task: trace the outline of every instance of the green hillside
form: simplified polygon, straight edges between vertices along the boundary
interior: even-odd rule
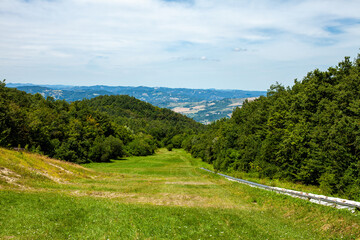
[[[280,195],[226,180],[219,176],[198,169],[199,166],[211,167],[205,163],[193,158],[182,150],[169,151],[162,149],[153,156],[141,157],[131,157],[106,163],[92,163],[80,166],[27,153],[0,149],[0,239],[341,239],[356,239],[360,233],[360,218],[347,211],[343,211]]]
[[[203,125],[183,115],[165,108],[160,108],[126,95],[106,96],[97,97],[90,100],[84,100],[83,102],[92,109],[109,115],[116,123],[130,127],[133,131],[146,133],[152,136],[163,145],[171,144],[172,138],[176,135],[192,134],[197,133],[205,129]]]

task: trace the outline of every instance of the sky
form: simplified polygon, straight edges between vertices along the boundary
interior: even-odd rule
[[[307,73],[316,69],[325,70],[329,67],[335,66],[347,56],[354,59],[360,51],[360,0],[354,0],[167,0],[0,0],[0,77],[8,83],[83,85],[138,86],[184,88],[204,88],[254,90],[267,90],[271,84],[280,83],[286,86],[291,86],[295,79],[301,80]]]

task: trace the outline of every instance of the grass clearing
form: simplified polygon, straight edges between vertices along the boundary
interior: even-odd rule
[[[10,175],[18,179],[13,182],[6,180],[2,172],[0,176],[0,239],[342,239],[360,239],[360,217],[345,210],[338,210],[251,187],[227,180],[219,176],[202,171],[198,167],[212,168],[181,150],[168,151],[163,149],[153,156],[143,157],[133,157],[121,160],[115,160],[110,163],[92,163],[81,166],[44,158],[32,154],[20,153],[0,149],[0,167],[11,171]],[[53,166],[49,163],[55,164],[63,169]],[[39,171],[43,173],[38,176]]]

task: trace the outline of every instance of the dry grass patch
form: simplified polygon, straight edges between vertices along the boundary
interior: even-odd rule
[[[178,206],[189,207],[212,208],[222,208],[226,209],[233,208],[243,208],[239,205],[234,203],[233,202],[215,197],[205,197],[193,194],[183,194],[161,193],[154,194],[134,193],[113,192],[105,191],[82,191],[77,190],[66,192],[73,196],[78,196],[83,197],[85,196],[99,198],[115,199],[124,203],[135,203],[148,204],[160,206]]]
[[[77,190],[73,191],[70,191],[70,195],[77,196],[88,196],[100,198],[116,199],[117,198],[132,198],[136,196],[136,194],[132,193],[123,193],[117,192],[99,191],[82,191]]]
[[[178,182],[165,182],[165,184],[169,184],[172,185],[170,184],[181,185],[214,185],[214,183],[208,182],[197,182],[193,181],[185,182],[180,181]]]
[[[18,174],[14,172],[9,169],[2,167],[0,167],[0,178],[4,179],[7,183],[14,183],[18,181],[21,176]]]
[[[182,194],[162,193],[151,195],[138,194],[133,198],[125,200],[130,203],[142,203],[155,205],[162,206],[180,206],[187,207],[208,208],[239,208],[239,206],[231,202],[221,199],[214,197],[213,198],[205,197],[193,194]]]

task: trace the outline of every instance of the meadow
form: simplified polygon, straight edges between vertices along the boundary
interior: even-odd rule
[[[89,163],[81,166],[32,154],[0,149],[0,239],[360,239],[360,217],[348,211],[317,205],[300,199],[296,199],[229,181],[219,176],[200,170],[199,166],[211,169],[211,166],[192,157],[184,151],[176,149],[169,151],[162,149],[152,156],[142,157],[131,157],[104,163]]]

